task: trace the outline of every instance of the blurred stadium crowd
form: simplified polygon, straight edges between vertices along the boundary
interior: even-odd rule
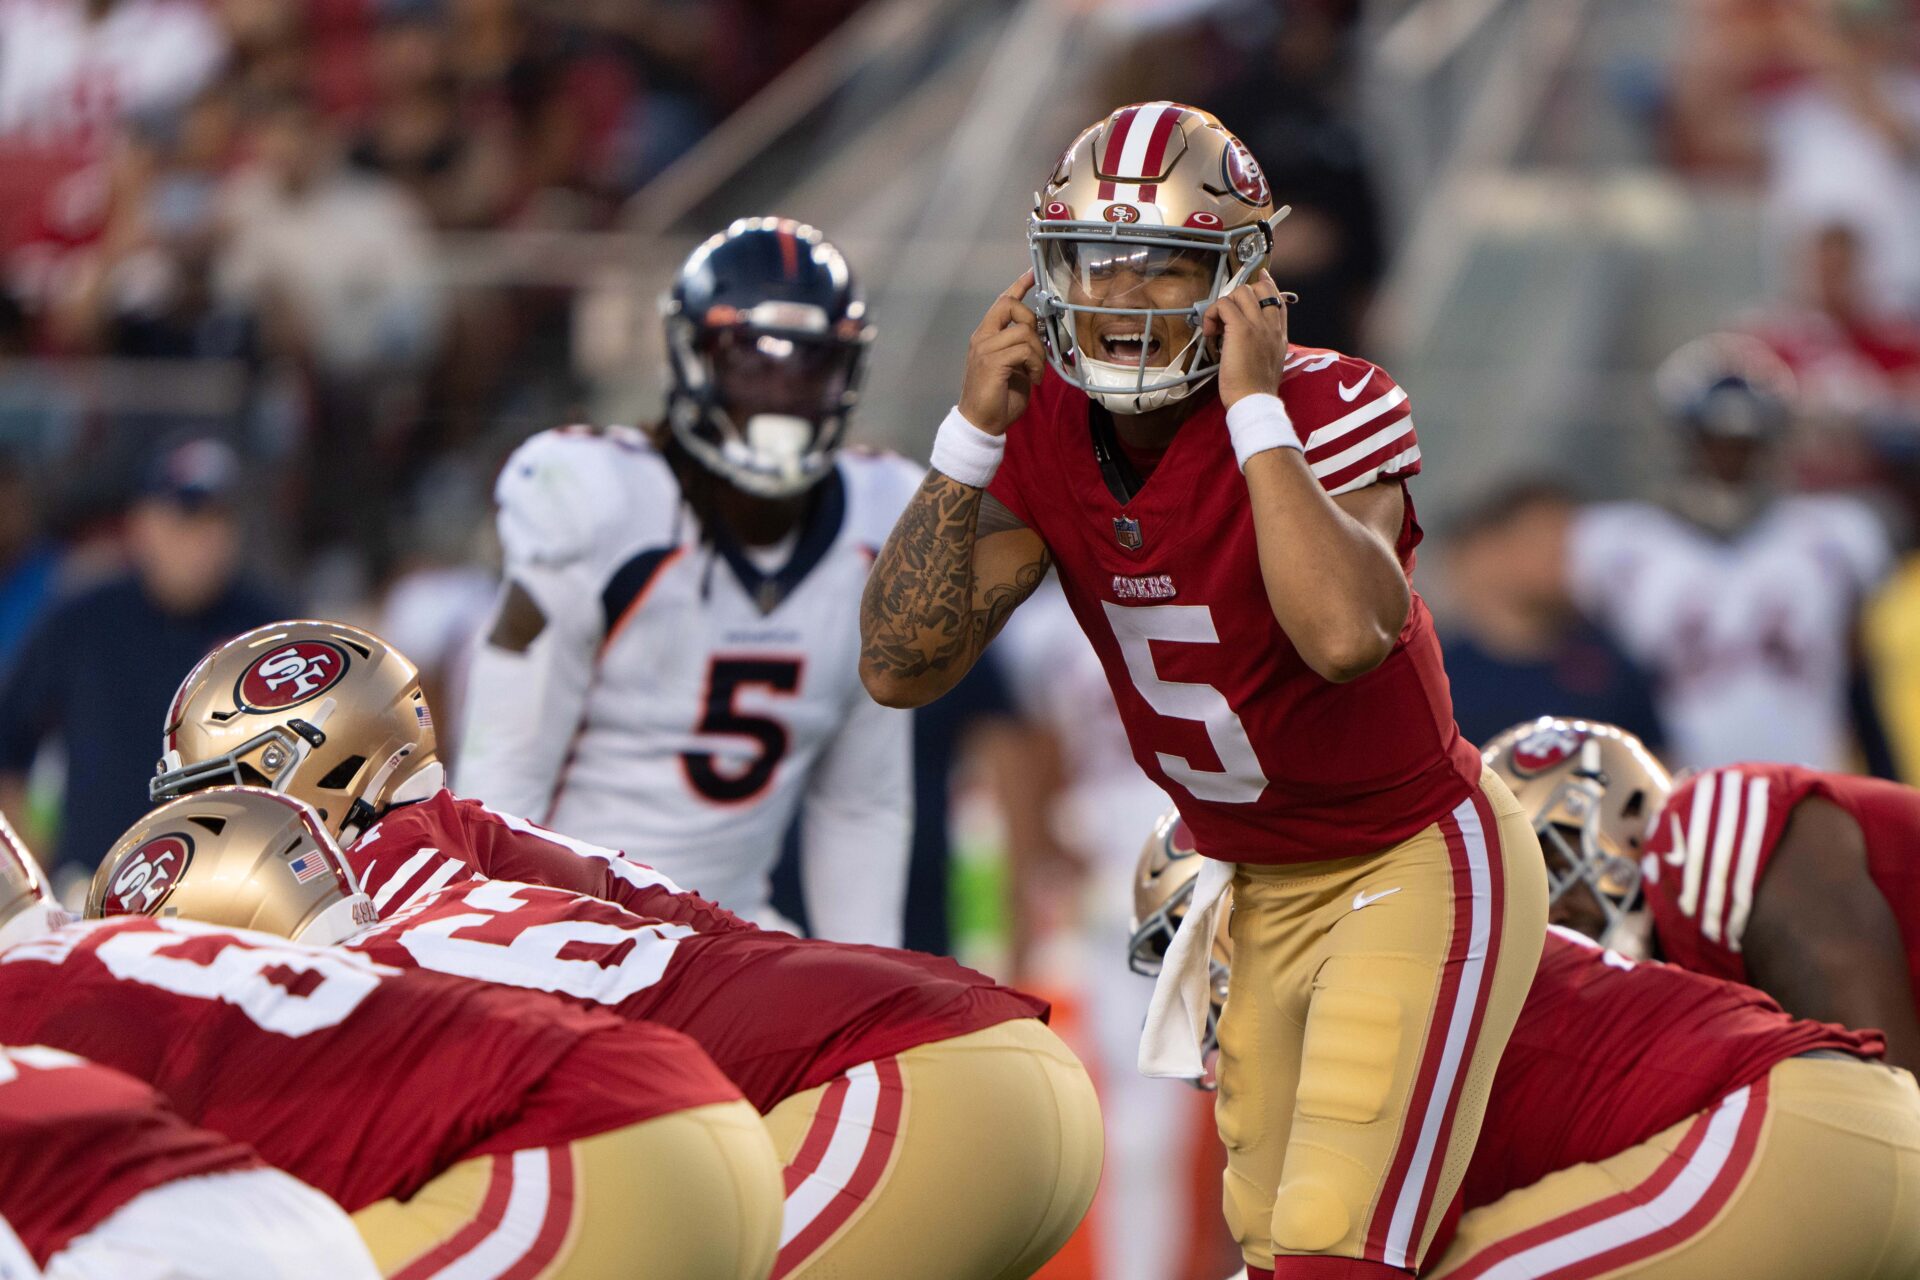
[[[0,665],[0,804],[71,883],[145,807],[153,729],[184,669],[219,639],[299,609],[368,623],[422,664],[438,705],[456,712],[463,654],[494,595],[488,488],[502,457],[525,436],[578,415],[589,397],[570,344],[570,299],[562,288],[465,286],[447,264],[493,230],[617,230],[627,200],[855,9],[851,0],[0,0]],[[1679,766],[1757,757],[1751,734],[1727,747],[1690,727],[1735,705],[1821,768],[1855,768],[1920,784],[1920,100],[1920,7],[1903,0],[1686,0],[1671,64],[1617,80],[1674,177],[1697,190],[1744,189],[1762,201],[1769,288],[1720,322],[1764,353],[1792,424],[1760,461],[1722,470],[1692,454],[1655,493],[1592,494],[1575,474],[1505,475],[1434,523],[1423,587],[1440,615],[1457,716],[1475,741],[1537,713],[1595,716],[1632,729]],[[1083,1010],[1101,1064],[1129,1063],[1146,985],[1074,980],[1114,968],[1127,938],[1127,869],[1165,798],[1135,772],[1093,656],[1056,592],[1023,609],[978,675],[919,720],[918,823],[907,945],[969,956]],[[1139,5],[1141,34],[1101,78],[1109,102],[1171,97],[1212,110],[1244,137],[1292,214],[1278,230],[1272,272],[1305,299],[1292,338],[1371,356],[1369,310],[1397,246],[1357,113],[1360,0],[1196,0]],[[1778,581],[1780,620],[1737,654],[1716,643],[1709,609],[1693,633],[1654,645],[1575,569],[1602,499],[1700,500],[1703,487],[1732,498],[1726,556],[1791,492],[1847,503],[1850,552],[1808,582]],[[1218,1276],[1234,1258],[1209,1209],[1205,1101],[1124,1071],[1101,1081],[1110,1110],[1141,1119],[1111,1153],[1183,1182],[1201,1208],[1099,1275]],[[1457,465],[1444,437],[1428,440],[1436,469]],[[1140,1204],[1164,1212],[1164,1187],[1147,1180]],[[1841,582],[1834,608],[1797,607]],[[1691,412],[1684,391],[1661,405],[1676,420]]]

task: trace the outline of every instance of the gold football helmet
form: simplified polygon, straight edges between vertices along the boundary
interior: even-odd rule
[[[95,872],[86,904],[87,918],[139,915],[189,919],[223,927],[252,929],[322,946],[343,941],[376,922],[375,908],[357,882],[335,842],[312,807],[291,796],[255,787],[217,787],[178,797],[149,812],[122,835]]]
[[[29,939],[64,922],[66,916],[60,912],[53,892],[36,858],[5,817],[0,814],[0,949]]]
[[[432,717],[420,685],[418,670],[405,656],[370,632],[340,623],[306,620],[275,623],[249,631],[211,651],[188,675],[173,699],[165,731],[164,753],[149,792],[156,801],[219,785],[262,786],[311,804],[341,844],[349,843],[389,806],[433,794],[443,783]]]
[[[1134,909],[1128,966],[1136,973],[1157,977],[1174,936],[1189,909],[1202,860],[1187,828],[1176,811],[1170,810],[1157,821],[1141,852],[1134,884]],[[1204,1061],[1218,1048],[1218,1023],[1227,995],[1232,949],[1228,928],[1231,908],[1220,913],[1209,962],[1210,1006],[1201,1050]],[[1202,1088],[1213,1088],[1210,1079],[1199,1082]]]
[[[1605,946],[1632,944],[1634,927],[1629,918],[1641,907],[1641,857],[1649,827],[1674,787],[1670,774],[1636,736],[1610,724],[1581,720],[1544,717],[1509,728],[1490,741],[1483,750],[1484,763],[1500,776],[1530,815],[1547,861],[1551,903],[1571,909],[1574,921],[1605,922],[1596,937]],[[1583,889],[1591,900],[1569,899]]]
[[[1142,414],[1184,397],[1216,374],[1219,355],[1203,337],[1199,317],[1215,300],[1252,278],[1267,262],[1274,226],[1288,210],[1276,211],[1266,178],[1246,147],[1211,113],[1165,101],[1124,106],[1081,133],[1063,155],[1036,200],[1028,231],[1037,295],[1036,309],[1054,371],[1112,411]]]

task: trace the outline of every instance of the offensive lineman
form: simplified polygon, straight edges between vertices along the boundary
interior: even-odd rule
[[[677,1276],[760,1280],[778,1244],[780,1177],[764,1129],[735,1089],[689,1040],[670,1031],[571,1008],[548,997],[374,964],[361,957],[256,933],[139,916],[52,928],[31,910],[36,894],[0,897],[1,928],[27,918],[0,958],[0,1042],[49,1045],[127,1074],[157,1090],[184,1121],[244,1144],[348,1210],[384,1276],[418,1280],[487,1274],[543,1276],[556,1280],[625,1280],[642,1258]],[[162,901],[208,828],[182,824],[118,852],[124,891]],[[313,847],[325,835],[306,809],[296,835],[263,851],[300,876],[328,871]],[[337,936],[368,917],[366,898],[349,894],[312,924],[315,941]],[[229,813],[228,839],[245,840],[249,815]],[[244,1203],[230,1214],[237,1225],[253,1213]]]
[[[878,702],[920,706],[950,688],[1052,566],[1105,667],[1137,761],[1173,798],[1209,860],[1195,905],[1155,991],[1140,1062],[1149,1074],[1198,1076],[1207,987],[1206,943],[1230,882],[1238,963],[1221,1035],[1219,1130],[1228,1151],[1225,1211],[1254,1277],[1389,1277],[1417,1271],[1470,1155],[1492,1074],[1538,958],[1545,908],[1540,856],[1523,813],[1455,729],[1431,618],[1408,582],[1421,533],[1405,488],[1421,461],[1404,391],[1376,365],[1332,351],[1288,348],[1285,301],[1263,268],[1275,211],[1266,180],[1244,146],[1207,113],[1162,101],[1122,108],[1083,132],[1061,157],[1028,224],[1034,267],[995,302],[972,339],[960,403],[939,429],[929,473],[877,561],[862,607],[862,678]]]
[[[1063,1243],[1093,1196],[1102,1154],[1098,1105],[1082,1067],[1044,1023],[1046,1006],[942,958],[760,930],[618,853],[558,834],[439,788],[434,736],[415,667],[374,635],[340,624],[296,621],[258,629],[217,648],[191,672],[175,700],[156,797],[179,797],[142,821],[261,798],[247,789],[206,790],[219,783],[256,782],[323,809],[328,826],[348,833],[339,873],[339,886],[357,885],[386,923],[353,942],[386,963],[444,969],[466,977],[551,991],[692,1036],[764,1113],[786,1171],[785,1229],[775,1279],[881,1274],[908,1258],[926,1280],[1024,1275]],[[292,884],[259,870],[255,845],[206,839],[196,869],[164,899],[116,894],[120,855],[141,843],[129,835],[101,866],[92,910],[162,910],[295,935],[354,896],[324,878]],[[267,672],[320,671],[282,705],[268,706]],[[880,1105],[898,1106],[901,1124],[873,1123]]]
[[[1685,777],[1676,789],[1627,763],[1624,752],[1646,757],[1637,740],[1612,726],[1571,720],[1544,719],[1508,730],[1488,745],[1488,759],[1534,812],[1544,843],[1564,838],[1596,891],[1567,899],[1579,911],[1631,912],[1643,895],[1661,958],[1695,971],[1759,987],[1797,1016],[1882,1029],[1889,1061],[1913,1071],[1920,1067],[1920,790],[1882,780],[1760,762],[1734,764]],[[1577,814],[1565,797],[1590,795]],[[1648,800],[1632,806],[1635,786],[1648,790]],[[1574,913],[1566,922],[1591,931],[1586,919]],[[1595,762],[1580,759],[1586,743],[1594,743]]]
[[[1442,1227],[1428,1275],[1464,1280],[1909,1280],[1920,1268],[1920,1094],[1910,1074],[1881,1064],[1879,1033],[1790,1018],[1760,992],[1665,964],[1635,962],[1569,929],[1554,927],[1497,1073],[1486,1118],[1456,1206],[1465,1216]],[[1171,813],[1156,827],[1139,860],[1133,966],[1149,974],[1166,952],[1166,923],[1182,918],[1193,896],[1198,861]],[[1233,942],[1223,938],[1213,952],[1223,975],[1234,964]]]
[[[664,307],[672,380],[664,424],[651,430],[565,428],[536,435],[511,457],[496,486],[506,579],[494,622],[470,675],[459,783],[464,793],[638,858],[757,923],[792,928],[771,913],[768,877],[790,825],[800,821],[802,890],[813,932],[837,940],[899,945],[911,820],[910,718],[866,699],[856,680],[855,606],[877,547],[921,474],[900,458],[840,450],[873,332],[847,261],[813,229],[786,219],[742,219],[698,247],[681,268]]]

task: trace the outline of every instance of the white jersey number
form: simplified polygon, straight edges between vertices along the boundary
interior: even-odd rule
[[[1165,774],[1199,799],[1218,803],[1243,804],[1257,802],[1268,782],[1242,723],[1222,693],[1212,685],[1166,681],[1155,670],[1150,641],[1198,644],[1219,643],[1209,607],[1193,605],[1120,606],[1102,602],[1136,689],[1159,716],[1201,722],[1223,767],[1222,771],[1196,769],[1182,757],[1156,751],[1156,757]]]
[[[528,924],[512,919],[514,913],[530,906],[522,894],[549,892],[511,882],[487,881],[469,890],[460,901],[473,911],[410,923],[402,915],[387,927],[397,929],[399,942],[422,967],[457,976],[567,995],[612,1005],[659,982],[680,939],[694,934],[692,928],[663,922],[630,928],[595,921],[570,919]]]
[[[223,1002],[239,1008],[261,1029],[295,1038],[342,1023],[379,985],[384,971],[353,955],[244,943],[209,928],[182,921],[168,921],[164,931],[127,931],[114,934],[96,947],[96,956],[118,979],[134,981],[186,997]],[[221,947],[207,960],[162,953],[196,936],[212,938]]]

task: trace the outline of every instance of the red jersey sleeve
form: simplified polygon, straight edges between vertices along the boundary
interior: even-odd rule
[[[1036,413],[1031,406],[1008,430],[1007,447],[1000,464],[987,488],[987,493],[1002,504],[1026,526],[1033,527],[1031,508],[1022,490],[1021,476],[1029,465],[1025,455],[1031,451],[1025,447],[1034,443],[1020,435],[1024,431],[1030,433],[1043,429],[1040,421],[1041,415]]]
[[[1796,803],[1808,792],[1798,770],[1768,764],[1740,764],[1705,771],[1688,780],[1670,796],[1650,834],[1643,862],[1643,883],[1662,953],[1669,961],[1695,971],[1740,982],[1749,980],[1741,946],[1757,889]]]
[[[1305,447],[1305,460],[1325,491],[1336,496],[1383,481],[1404,479],[1420,472],[1421,456],[1406,392],[1386,371],[1363,359],[1330,351],[1297,348],[1289,358],[1279,394]]]

